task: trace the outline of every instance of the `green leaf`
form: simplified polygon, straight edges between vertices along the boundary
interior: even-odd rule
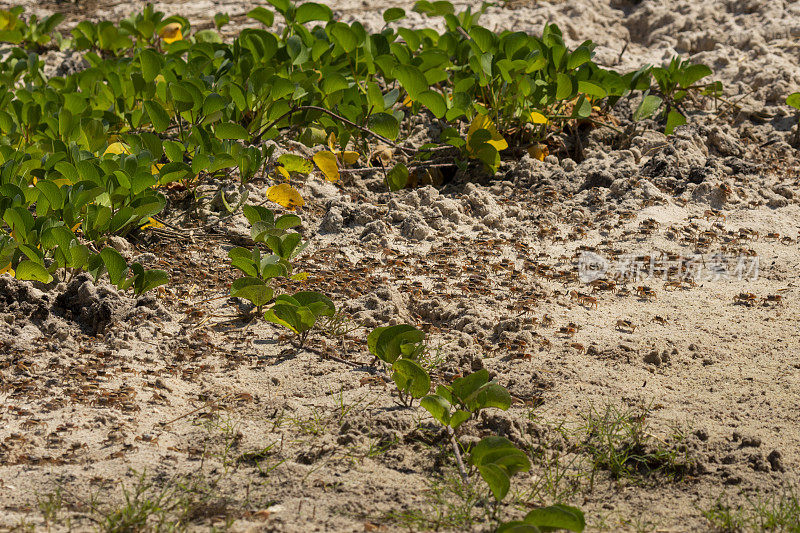
[[[504,469],[497,465],[493,464],[488,464],[478,467],[478,471],[491,490],[496,500],[500,501],[504,499],[510,488],[510,480],[509,476]]]
[[[277,163],[281,165],[289,172],[294,172],[303,174],[307,174],[314,170],[313,162],[301,156],[293,154],[285,154],[277,158]]]
[[[290,0],[267,0],[270,4],[274,6],[278,11],[285,14],[291,6]]]
[[[381,334],[390,327],[386,326],[384,327],[377,327],[372,330],[368,335],[367,340],[368,349],[370,353],[377,356],[377,343],[379,338]]]
[[[437,92],[430,90],[426,90],[418,95],[418,101],[430,109],[436,118],[441,118],[445,115],[447,108],[445,100],[443,96]]]
[[[602,87],[592,82],[584,81],[578,81],[578,92],[597,98],[605,98],[609,93]]]
[[[231,266],[240,270],[247,276],[252,277],[257,277],[259,273],[256,263],[250,251],[241,247],[235,247],[229,251],[228,255],[231,260]]]
[[[686,119],[681,113],[674,109],[669,112],[667,116],[667,120],[665,128],[665,135],[671,135],[676,127],[682,125],[686,124]]]
[[[796,109],[800,110],[800,92],[796,92],[789,95],[786,100],[786,104]]]
[[[327,316],[333,316],[335,313],[335,305],[328,297],[318,292],[312,291],[300,291],[291,296],[301,306],[310,309],[316,317]]]
[[[371,352],[379,358],[387,363],[392,364],[402,355],[408,352],[413,353],[419,346],[425,337],[425,333],[410,325],[404,324],[382,328],[378,328],[369,335],[368,340],[368,346]]]
[[[294,227],[300,226],[302,222],[299,216],[290,214],[284,214],[278,218],[275,222],[275,228],[283,230],[290,229]]]
[[[288,328],[297,334],[302,334],[311,329],[314,325],[316,321],[316,317],[309,309],[286,303],[285,299],[280,302],[276,301],[276,304],[269,310],[264,315],[265,320]]]
[[[276,77],[271,80],[272,85],[270,91],[270,98],[274,100],[279,100],[293,93],[295,89],[295,85],[285,78]]]
[[[297,35],[290,35],[286,40],[286,50],[292,60],[292,65],[300,65],[308,60],[310,56],[310,48],[306,46],[301,38]]]
[[[267,235],[265,242],[274,253],[287,260],[291,259],[297,255],[308,245],[308,240],[301,244],[301,237],[299,233],[291,233],[280,235]]]
[[[99,151],[102,147],[106,145],[106,136],[105,129],[101,120],[86,119],[81,120],[80,128],[86,143],[86,145],[90,151],[95,152]]]
[[[369,128],[376,133],[390,140],[395,140],[399,134],[399,123],[395,117],[386,113],[378,113],[370,117],[369,124]]]
[[[37,182],[35,186],[45,197],[53,210],[58,210],[62,208],[64,201],[64,195],[59,187],[51,181],[43,180]]]
[[[63,13],[54,13],[44,19],[39,29],[41,34],[47,36],[47,40],[43,43],[38,44],[45,44],[50,41],[49,34],[51,34],[55,28],[57,26],[64,20],[65,16]]]
[[[405,18],[406,16],[405,10],[401,8],[394,7],[386,10],[383,14],[383,18],[384,22],[388,24],[388,23]]]
[[[386,175],[386,182],[390,191],[394,192],[405,188],[408,182],[409,172],[405,164],[399,163],[392,168]]]
[[[498,150],[492,145],[488,143],[483,143],[474,151],[473,156],[485,164],[494,172],[496,172],[497,168],[501,161],[501,159]]]
[[[206,30],[201,30],[194,34],[194,40],[200,43],[211,43],[222,44],[222,37],[216,30],[208,29],[204,29]]]
[[[228,13],[216,13],[214,16],[214,20],[215,26],[219,29],[226,25],[230,22],[230,17]]]
[[[166,184],[180,180],[191,179],[194,175],[190,166],[181,161],[179,162],[173,162],[165,164],[159,171],[160,180],[158,181],[162,184]]]
[[[453,4],[451,2],[444,0],[440,0],[432,2],[425,0],[417,1],[414,6],[413,11],[429,15],[430,16],[439,16],[452,15],[455,11]]]
[[[393,74],[398,80],[402,86],[408,93],[412,100],[417,100],[419,94],[424,91],[428,90],[429,86],[427,81],[421,71],[416,67],[408,65],[401,65],[394,70]]]
[[[652,116],[661,105],[663,101],[659,96],[646,94],[643,98],[633,115],[633,120],[638,121]]]
[[[41,264],[28,260],[22,260],[17,266],[15,270],[15,278],[23,280],[38,281],[44,283],[50,283],[53,279],[52,275]]]
[[[142,132],[140,136],[144,147],[149,151],[151,156],[156,160],[160,159],[163,152],[163,144],[160,137],[150,132]]]
[[[161,56],[151,49],[143,49],[139,56],[142,69],[142,76],[147,83],[152,82],[160,72],[162,67]]]
[[[511,396],[507,389],[496,383],[490,383],[479,391],[477,398],[477,404],[479,408],[487,408],[491,407],[498,408],[502,410],[507,410],[511,404]]]
[[[225,140],[228,139],[236,139],[245,140],[250,138],[250,135],[246,129],[237,123],[231,122],[220,122],[215,127],[215,136],[219,139]]]
[[[165,140],[163,144],[164,153],[171,162],[183,162],[185,150],[185,148],[183,144],[177,141]]]
[[[532,510],[528,513],[524,519],[524,523],[538,527],[545,531],[560,529],[565,529],[577,533],[581,533],[585,528],[585,520],[583,512],[577,508],[559,504]]]
[[[449,424],[455,431],[461,424],[465,422],[472,416],[470,412],[462,410],[456,410],[451,416]]]
[[[590,116],[592,111],[592,105],[583,93],[579,98],[573,109],[573,116],[580,118],[586,118]]]
[[[120,253],[110,247],[106,247],[99,253],[108,272],[110,282],[117,287],[125,279],[125,275],[128,269],[127,263]]]
[[[435,394],[426,396],[420,400],[420,406],[427,410],[435,420],[445,426],[449,425],[450,421],[450,416],[451,404],[446,399],[439,395]]]
[[[134,291],[136,295],[141,295],[145,293],[169,282],[169,276],[167,272],[159,269],[153,269],[145,270],[137,263],[132,264],[132,270],[141,270],[134,281]]]
[[[22,33],[18,30],[0,30],[0,42],[7,42],[13,44],[18,44],[22,42],[24,37]]]
[[[156,132],[160,133],[164,131],[169,127],[170,117],[161,105],[157,102],[153,100],[146,100],[144,103],[144,107]]]
[[[556,99],[561,100],[569,99],[572,94],[572,79],[568,75],[560,72],[557,76]]]
[[[334,23],[330,29],[331,35],[335,43],[342,47],[347,54],[351,53],[358,46],[358,37],[348,25],[344,23]]]
[[[244,277],[234,281],[231,286],[230,291],[231,296],[245,299],[251,302],[254,306],[259,307],[263,306],[271,300],[273,296],[273,291],[263,280],[253,277]]]
[[[519,471],[530,471],[530,461],[525,453],[517,448],[511,441],[504,437],[496,436],[490,436],[484,438],[477,444],[472,449],[469,460],[471,464],[478,467],[493,464],[503,468],[510,477]]]
[[[247,13],[247,17],[252,18],[262,23],[267,27],[273,26],[274,18],[274,13],[271,11],[263,7],[256,7]]]
[[[702,64],[693,64],[685,67],[675,74],[675,78],[681,88],[688,88],[703,78],[713,74],[712,70],[707,66]]]
[[[210,115],[222,110],[227,106],[227,101],[218,94],[216,93],[211,93],[206,96],[203,105],[203,115]]]
[[[455,379],[451,385],[451,389],[454,395],[461,400],[464,401],[468,399],[474,394],[478,392],[482,387],[488,383],[489,379],[489,374],[486,369],[482,369],[463,377]]]
[[[591,51],[586,46],[581,46],[571,53],[567,61],[567,69],[572,70],[587,62],[591,61]]]
[[[474,40],[482,53],[493,51],[495,47],[495,34],[487,29],[479,26],[475,26],[470,29],[469,33],[470,37]]]
[[[273,211],[266,207],[257,205],[248,205],[243,206],[243,213],[248,220],[248,222],[252,225],[260,221],[267,221],[271,226],[274,222],[274,215]]]
[[[340,74],[335,72],[332,72],[325,75],[322,84],[322,88],[325,93],[329,94],[348,89],[350,86],[345,77]],[[334,38],[335,42],[339,43],[339,41]]]
[[[298,24],[303,24],[312,21],[320,21],[327,22],[332,19],[332,10],[328,7],[324,5],[312,2],[308,2],[299,6],[296,11],[295,20]]]
[[[431,384],[430,377],[426,371],[417,363],[410,359],[401,358],[397,360],[393,365],[393,371],[392,378],[399,390],[408,393],[414,398],[420,398],[428,393]]]

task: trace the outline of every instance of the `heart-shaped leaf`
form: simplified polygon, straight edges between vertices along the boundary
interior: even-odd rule
[[[529,512],[524,519],[524,523],[538,527],[543,531],[550,531],[560,529],[568,530],[577,533],[581,533],[585,528],[585,520],[583,512],[577,508],[569,506],[557,504],[551,506],[535,509]]]
[[[267,190],[267,198],[272,201],[286,208],[291,209],[305,205],[304,199],[302,197],[299,192],[290,185],[286,183],[282,183],[271,187]]]
[[[326,179],[330,181],[338,181],[340,174],[336,156],[333,152],[327,151],[319,151],[313,157],[313,161],[322,172]]]
[[[16,279],[38,281],[44,283],[50,283],[53,279],[52,275],[48,272],[46,268],[40,264],[29,260],[22,260],[17,266],[15,273]]]
[[[401,358],[395,361],[392,367],[393,371],[392,378],[399,390],[408,393],[414,398],[420,398],[428,393],[431,384],[430,377],[426,371],[416,362],[410,359]]]
[[[230,293],[231,296],[245,299],[251,302],[255,307],[261,307],[270,301],[273,296],[273,291],[263,280],[253,277],[245,277],[236,280],[231,284]]]

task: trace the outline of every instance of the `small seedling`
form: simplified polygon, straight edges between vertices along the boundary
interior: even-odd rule
[[[329,298],[317,292],[305,291],[291,295],[281,295],[275,298],[275,303],[264,315],[265,320],[285,327],[293,331],[301,348],[306,340],[309,333],[320,317],[332,317],[336,311],[335,306]]]
[[[370,352],[378,359],[392,367],[392,378],[397,386],[400,399],[403,404],[410,407],[414,399],[419,399],[429,392],[431,382],[429,374],[419,363],[419,358],[425,348],[424,344],[425,334],[412,326],[403,324],[395,326],[375,328],[368,337],[367,341]]]

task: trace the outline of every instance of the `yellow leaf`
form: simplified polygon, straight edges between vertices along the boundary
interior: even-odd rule
[[[131,154],[130,148],[125,144],[121,142],[114,142],[108,146],[103,155],[104,156],[108,154]]]
[[[4,10],[0,10],[0,30],[13,30],[16,24],[17,19],[10,11]]]
[[[347,165],[354,164],[360,157],[360,153],[353,151],[335,151],[334,153],[338,159],[340,161]]]
[[[305,281],[307,280],[309,276],[308,272],[299,272],[297,273],[292,275],[290,279],[297,281]]]
[[[270,187],[267,191],[267,198],[272,201],[284,207],[292,210],[296,207],[305,205],[305,203],[298,191],[285,182],[284,183]]]
[[[535,144],[528,147],[528,152],[531,157],[540,161],[544,161],[545,157],[550,154],[547,145],[538,143],[540,144]]]
[[[155,218],[149,217],[148,222],[141,226],[140,229],[154,228],[155,229],[163,228],[164,226],[163,224],[154,219]]]
[[[290,174],[286,169],[286,168],[280,165],[276,167],[277,172],[287,179],[289,178]]]
[[[183,39],[181,31],[181,24],[176,22],[168,24],[162,28],[159,32],[159,36],[167,43],[171,43]]]
[[[15,272],[11,267],[11,262],[4,267],[0,268],[0,275],[7,273],[11,275],[10,276],[14,277],[15,276]]]
[[[156,163],[151,165],[151,174],[154,175],[159,174],[160,170],[164,165],[165,164]]]
[[[403,102],[403,106],[407,107],[411,107],[411,106],[413,102],[410,96],[408,95],[406,95]]]
[[[495,147],[498,152],[508,148],[508,144],[502,135],[497,130],[496,126],[487,116],[478,114],[473,120],[467,134],[467,150],[473,152],[470,141],[475,132],[482,130],[487,130],[492,137],[486,142]]]
[[[74,232],[80,227],[82,222],[77,222],[71,229],[71,231]]]
[[[536,111],[532,111],[530,115],[530,119],[532,123],[537,124],[547,124],[548,120],[546,116]]]
[[[313,161],[329,181],[337,181],[340,175],[336,156],[333,152],[325,151],[320,151],[313,156]]]
[[[327,143],[330,150],[332,153],[335,149],[337,139],[335,134],[336,133],[332,132],[328,135]]]

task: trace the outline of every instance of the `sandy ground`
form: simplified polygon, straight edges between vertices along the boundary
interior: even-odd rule
[[[442,379],[486,367],[518,400],[507,413],[488,414],[466,428],[466,439],[501,433],[531,453],[534,468],[515,478],[506,516],[520,516],[531,506],[561,502],[584,508],[591,531],[702,531],[713,527],[702,514],[719,502],[734,507],[796,487],[800,463],[800,287],[798,283],[800,214],[796,151],[790,144],[796,121],[782,100],[799,86],[800,4],[776,1],[595,2],[514,2],[487,10],[485,26],[538,32],[546,21],[557,22],[573,45],[589,37],[598,43],[597,62],[623,70],[668,60],[675,53],[709,64],[725,85],[726,103],[700,102],[691,122],[668,138],[648,127],[627,143],[602,130],[582,131],[583,158],[568,141],[543,162],[526,158],[505,164],[495,178],[457,175],[442,185],[386,193],[378,175],[332,185],[315,176],[303,185],[305,233],[312,243],[297,265],[311,275],[303,287],[328,293],[343,313],[348,331],[315,335],[308,350],[293,351],[281,331],[263,322],[238,320],[238,306],[224,298],[233,275],[225,255],[248,231],[242,215],[227,219],[213,203],[200,211],[210,231],[149,233],[118,244],[125,254],[171,271],[172,283],[153,297],[134,300],[83,277],[47,290],[3,277],[0,285],[0,529],[104,529],[116,510],[159,500],[169,520],[182,515],[198,531],[223,526],[235,531],[487,530],[480,507],[467,524],[461,500],[448,489],[455,474],[443,437],[423,410],[401,408],[371,366],[364,339],[373,326],[404,322],[417,324],[429,333],[429,359]],[[599,440],[589,423],[603,415],[640,435],[639,453],[655,458],[648,471],[616,479],[590,450]],[[229,34],[242,27],[247,2],[162,2],[157,8],[187,16],[199,27],[220,10],[234,15]],[[30,11],[44,13],[62,7],[75,19],[125,17],[134,3],[79,2],[72,6],[23,2]],[[336,15],[377,29],[383,8],[408,2],[335,2]],[[606,269],[605,280],[622,268],[627,272],[612,291],[590,285],[589,258]],[[425,137],[427,127],[421,120],[409,133],[409,144]],[[179,227],[195,226],[176,208],[168,216]],[[251,200],[263,199],[265,183],[251,183]],[[692,281],[679,282],[678,268],[695,273]],[[427,23],[414,13],[407,25]],[[577,301],[570,290],[595,298]],[[614,447],[631,441],[620,433]]]

